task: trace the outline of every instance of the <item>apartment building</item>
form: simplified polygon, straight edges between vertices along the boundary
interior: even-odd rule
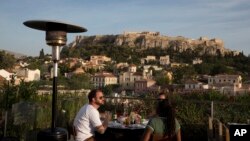
[[[209,88],[218,90],[220,93],[230,95],[236,96],[236,95],[249,93],[250,91],[250,87],[247,85],[243,86],[242,83],[242,77],[239,75],[217,75],[215,76],[210,76],[208,79]]]
[[[151,73],[153,72],[145,72],[147,71],[141,72],[137,72],[137,67],[134,65],[130,65],[127,72],[120,73],[119,78],[119,84],[125,89],[134,89],[135,87],[135,82],[139,80],[151,78],[152,74]]]
[[[208,84],[211,85],[226,85],[230,86],[228,85],[234,86],[240,88],[242,87],[242,77],[239,75],[214,75],[216,76],[212,76],[208,77]]]
[[[103,87],[107,85],[116,84],[117,84],[118,80],[116,76],[115,76],[111,73],[106,72],[103,72],[99,73],[95,73],[94,76],[92,76],[91,80],[94,86],[94,87],[98,88],[99,87]]]
[[[186,80],[184,89],[187,90],[193,90],[191,91],[199,90],[203,90],[208,89],[208,84],[205,84],[196,80],[194,80],[188,79],[190,80]]]
[[[39,81],[40,79],[40,70],[38,69],[34,70],[30,70],[30,69],[25,68],[23,69],[19,69],[16,73],[17,77],[23,79],[24,79],[25,82],[34,81]]]
[[[155,85],[156,83],[157,82],[151,79],[144,79],[142,80],[135,81],[135,92],[139,92],[149,90],[147,89]]]
[[[170,64],[170,60],[169,55],[165,55],[167,56],[160,56],[159,62],[160,60],[160,65],[169,65]]]

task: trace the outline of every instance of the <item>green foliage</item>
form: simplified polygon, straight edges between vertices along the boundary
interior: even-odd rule
[[[204,94],[203,96],[205,100],[214,101],[226,101],[230,99],[225,95],[224,95],[217,91],[211,91],[209,92]]]
[[[6,51],[0,51],[0,69],[9,69],[13,67],[16,61],[16,60],[13,55],[11,55],[7,53],[4,52]]]
[[[116,70],[115,63],[110,62],[106,62],[104,68],[104,70],[108,72],[112,72]]]
[[[156,70],[155,75],[156,84],[161,86],[164,85],[170,84],[170,80],[168,76],[167,76],[165,71],[157,71]]]
[[[69,63],[61,63],[59,66],[61,75],[63,76],[65,73],[69,73],[70,72],[70,68]]]
[[[110,96],[113,92],[114,90],[115,92],[115,88],[116,89],[120,86],[116,84],[111,84],[113,85],[107,85],[104,87],[102,89],[105,95],[109,95]]]
[[[206,103],[193,103],[186,101],[182,101],[182,104],[178,104],[177,106],[178,112],[177,111],[177,116],[183,124],[200,124],[206,122],[207,119],[203,117],[208,116],[205,114],[208,114],[206,109],[201,107],[205,106]]]
[[[14,85],[12,85],[12,84],[8,82],[4,82],[3,88],[2,86],[1,89],[1,93],[2,91],[1,98],[1,109],[5,109],[6,110],[11,108],[12,104],[16,103],[18,100],[18,93],[17,95],[18,87]]]
[[[90,78],[91,79],[89,75],[85,74],[81,74],[77,75],[73,75],[70,79],[67,80],[68,84],[68,86],[69,88],[77,90],[78,89],[88,89],[92,88],[91,82]]]
[[[205,63],[201,63],[203,64],[198,64],[194,65],[194,67],[195,69],[198,74],[208,74],[206,75],[211,74],[211,70],[213,69],[213,65],[211,64]]]
[[[19,86],[18,87],[19,91],[18,89],[18,92],[20,99],[27,101],[28,100],[34,99],[34,98],[37,94],[37,86],[35,82],[27,82],[21,81]]]
[[[28,61],[29,67],[28,65],[28,69],[34,70],[37,69],[42,70],[42,68],[41,68],[43,65],[43,60],[35,58],[30,58]]]
[[[248,104],[250,100],[250,93],[245,93],[247,94],[236,96],[238,97],[234,97],[236,102],[238,102],[244,104]]]
[[[173,70],[173,82],[178,84],[182,84],[184,79],[193,79],[193,78],[196,74],[196,72],[192,66],[188,66],[184,67],[180,67]]]

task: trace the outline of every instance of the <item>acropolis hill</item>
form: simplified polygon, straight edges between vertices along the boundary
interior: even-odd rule
[[[123,34],[113,35],[106,35],[84,36],[76,36],[75,41],[74,41],[67,46],[72,47],[76,47],[93,46],[97,45],[108,44],[116,46],[120,46],[137,47],[143,50],[143,49],[150,48],[159,47],[164,49],[171,48],[180,52],[184,51],[188,49],[194,50],[197,49],[202,54],[206,53],[208,54],[215,55],[219,50],[221,54],[224,54],[228,52],[231,52],[231,50],[224,48],[224,44],[222,40],[216,38],[210,39],[206,37],[201,37],[198,39],[193,39],[187,38],[180,36],[175,37],[171,37],[163,35],[160,35],[160,32],[151,32],[146,31],[142,32],[124,32]],[[238,52],[233,52],[236,53]]]

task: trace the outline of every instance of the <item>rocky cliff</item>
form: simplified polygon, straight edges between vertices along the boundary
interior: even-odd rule
[[[226,54],[224,53],[229,52],[231,51],[229,49],[225,49],[223,41],[219,39],[213,38],[215,39],[209,39],[206,37],[201,37],[198,39],[191,39],[180,36],[176,37],[170,37],[162,35],[161,36],[159,32],[124,32],[123,34],[115,35],[107,35],[85,36],[76,36],[75,40],[67,46],[72,47],[77,47],[92,46],[99,45],[108,44],[116,46],[122,46],[135,47],[139,48],[143,50],[144,49],[158,47],[165,49],[171,48],[180,52],[184,51],[188,49],[195,50],[199,50],[200,53],[207,53],[213,55],[215,55],[218,51],[222,54]]]

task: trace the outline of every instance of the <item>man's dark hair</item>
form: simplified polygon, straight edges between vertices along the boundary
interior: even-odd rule
[[[102,90],[100,89],[93,89],[93,91],[92,89],[88,95],[88,98],[89,102],[92,102],[92,99],[96,97],[96,93],[98,92],[102,92]]]

